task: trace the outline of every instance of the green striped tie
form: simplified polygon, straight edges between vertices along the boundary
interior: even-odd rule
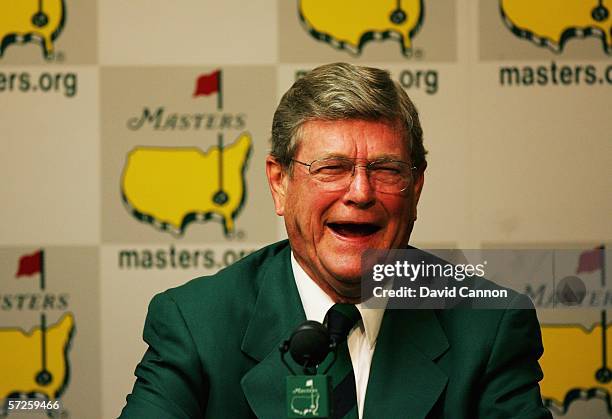
[[[329,331],[331,339],[336,342],[337,348],[337,357],[336,361],[330,369],[329,374],[332,378],[333,392],[333,413],[331,417],[335,419],[358,419],[358,414],[355,379],[347,343],[347,338],[350,331],[361,318],[359,311],[354,305],[348,304],[336,304],[331,307],[326,316],[325,322]]]

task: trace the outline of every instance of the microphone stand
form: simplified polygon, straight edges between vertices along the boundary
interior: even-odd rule
[[[331,377],[326,374],[337,360],[337,346],[335,341],[330,338],[327,328],[317,321],[307,321],[296,328],[289,339],[282,342],[279,348],[282,362],[291,374],[286,377],[286,406],[287,418],[330,418],[332,412]],[[287,353],[290,353],[293,360],[301,369],[301,375],[298,375],[285,358]],[[328,356],[330,352],[332,353],[331,361],[322,374],[318,374],[318,369],[321,364]]]

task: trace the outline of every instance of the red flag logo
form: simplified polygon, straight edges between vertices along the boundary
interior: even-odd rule
[[[30,255],[26,255],[22,256],[19,260],[19,266],[16,275],[17,278],[23,276],[29,276],[41,272],[42,249]]]
[[[602,268],[603,258],[602,254],[604,250],[600,247],[583,252],[580,256],[577,270],[577,274],[584,272],[588,273]]]
[[[209,74],[206,74],[199,76],[196,82],[196,87],[193,96],[194,97],[210,95],[211,94],[219,91],[220,71],[221,70],[217,70]]]

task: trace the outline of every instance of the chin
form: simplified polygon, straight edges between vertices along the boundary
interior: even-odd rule
[[[362,257],[364,252],[369,249],[381,249],[380,244],[374,243],[368,243],[359,245],[341,245],[330,251],[324,256],[326,270],[335,277],[344,279],[351,281],[353,280],[360,281],[362,266]]]
[[[329,266],[327,270],[336,280],[340,285],[349,286],[352,284],[360,283],[362,274],[361,269],[361,259],[359,256],[358,260],[346,264],[338,265],[338,260],[333,261],[335,266]]]
[[[351,302],[361,297],[361,284],[360,278],[356,278],[356,279],[349,282],[340,281],[336,280],[333,284],[330,284],[334,290],[338,297],[340,297],[346,301],[344,302]]]

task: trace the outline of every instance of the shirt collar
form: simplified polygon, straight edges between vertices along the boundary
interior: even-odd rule
[[[313,281],[299,264],[295,258],[293,252],[291,252],[291,264],[297,288],[307,320],[314,320],[322,323],[328,310],[334,305],[334,301]],[[384,309],[378,308],[367,308],[361,304],[355,304],[362,317],[366,337],[371,349],[375,345],[382,321],[384,313]]]

